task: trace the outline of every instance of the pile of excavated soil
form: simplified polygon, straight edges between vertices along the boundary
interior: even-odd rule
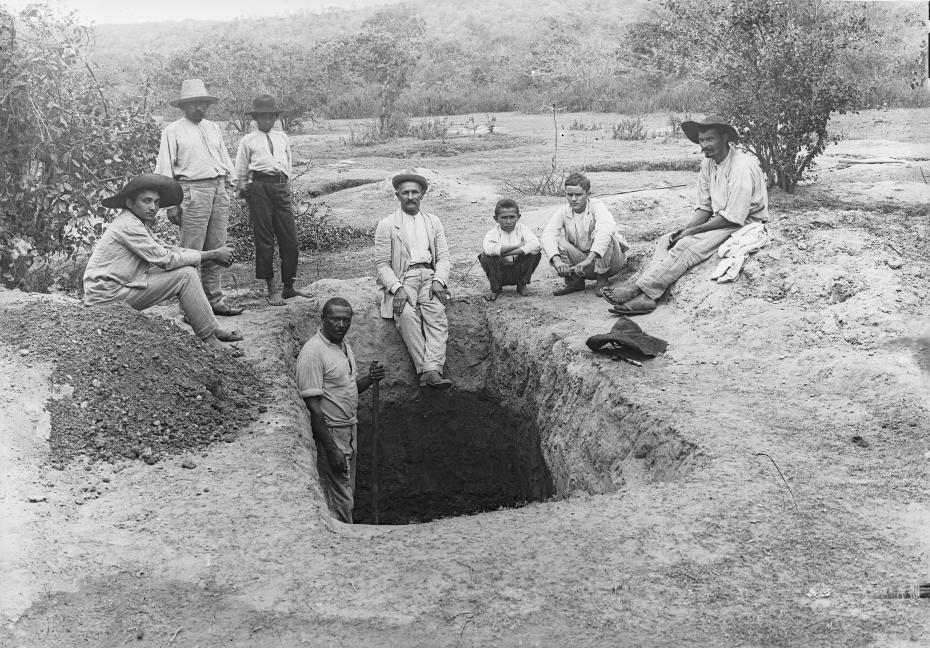
[[[237,433],[258,417],[266,389],[250,365],[210,349],[168,321],[138,313],[124,304],[89,309],[68,299],[52,303],[36,301],[0,309],[0,330],[4,330],[4,342],[25,358],[34,357],[54,364],[53,380],[61,395],[48,404],[51,420],[50,445],[52,464],[62,464],[82,455],[92,460],[110,460],[121,456],[156,463],[161,457],[220,441],[232,441]]]

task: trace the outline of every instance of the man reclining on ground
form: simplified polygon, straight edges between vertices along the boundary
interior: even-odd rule
[[[748,153],[733,147],[738,141],[738,131],[721,116],[709,115],[702,121],[687,121],[680,124],[688,139],[700,145],[706,159],[702,163],[698,180],[698,202],[692,217],[685,227],[661,238],[651,261],[635,282],[627,282],[604,289],[603,296],[615,306],[609,310],[618,315],[637,315],[652,312],[656,307],[656,302],[668,288],[691,268],[711,257],[733,232],[748,222],[768,220],[768,199],[765,179],[756,159]]]
[[[201,263],[228,264],[233,250],[225,246],[212,250],[200,251],[166,245],[148,229],[154,224],[159,209],[180,204],[184,198],[181,186],[176,180],[157,174],[145,174],[135,177],[118,193],[101,201],[104,207],[122,210],[113,220],[97,243],[85,271],[83,278],[86,305],[98,305],[121,301],[140,311],[172,297],[178,297],[186,318],[199,338],[214,349],[229,350],[223,342],[241,341],[241,335],[220,328],[202,287],[197,269]]]

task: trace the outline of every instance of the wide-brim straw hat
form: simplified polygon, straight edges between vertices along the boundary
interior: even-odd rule
[[[275,99],[272,95],[267,94],[263,94],[253,100],[253,107],[251,111],[247,111],[247,114],[253,116],[257,114],[279,114],[283,111],[277,107]]]
[[[694,143],[698,143],[698,134],[700,130],[712,126],[716,126],[721,128],[730,135],[730,141],[736,144],[739,140],[739,135],[735,128],[723,117],[719,115],[706,115],[703,120],[693,121],[685,121],[681,123],[681,127],[687,138]]]
[[[395,189],[396,190],[401,183],[408,182],[414,182],[419,184],[423,192],[424,192],[428,189],[429,183],[425,177],[412,171],[408,171],[395,175],[392,179],[392,184]]]
[[[101,204],[106,208],[117,209],[125,208],[125,202],[127,198],[144,190],[152,190],[158,192],[160,199],[160,209],[179,205],[183,200],[183,190],[181,184],[172,178],[158,174],[143,174],[134,177],[116,194],[104,199]]]
[[[183,104],[194,101],[206,101],[211,104],[219,101],[219,98],[209,94],[202,79],[187,79],[182,81],[180,97],[168,102],[171,106],[178,107]]]

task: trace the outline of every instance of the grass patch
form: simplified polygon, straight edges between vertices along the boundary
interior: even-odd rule
[[[306,198],[314,198],[338,192],[343,190],[375,183],[379,182],[382,179],[356,178],[348,178],[324,183],[319,189],[311,189],[306,192]]]
[[[581,172],[626,172],[649,171],[683,171],[696,172],[700,170],[701,158],[677,158],[675,159],[653,160],[621,160],[602,163],[589,164],[581,167]]]
[[[353,150],[353,157],[390,157],[403,159],[417,157],[451,157],[474,152],[512,148],[537,143],[533,138],[496,134],[451,138],[444,140],[429,140],[425,141],[411,138],[402,139]]]

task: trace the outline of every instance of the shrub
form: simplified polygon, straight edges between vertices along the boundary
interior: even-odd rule
[[[743,135],[740,142],[757,157],[769,180],[791,193],[830,141],[827,125],[832,114],[852,110],[863,89],[847,79],[845,64],[849,54],[863,49],[871,34],[862,8],[845,3],[828,4],[822,0],[665,0],[666,22],[675,54],[687,60],[693,74],[707,82],[714,93],[714,111],[726,115]]]
[[[408,135],[424,140],[438,139],[444,141],[446,140],[450,126],[449,122],[444,118],[436,118],[423,120],[411,123],[409,128]]]
[[[623,119],[618,123],[611,125],[611,138],[617,140],[643,140],[647,138],[648,132],[643,121],[642,117],[638,116],[634,119]]]
[[[117,190],[128,177],[153,168],[161,131],[151,118],[127,108],[110,106],[84,56],[93,32],[75,21],[74,16],[57,17],[45,6],[32,5],[15,16],[0,6],[0,75],[6,86],[0,98],[0,225],[0,271],[4,285],[24,287],[25,273],[36,259],[66,260],[92,247],[105,226],[106,212],[100,205],[101,199]]]
[[[346,247],[359,241],[370,241],[374,234],[374,228],[361,228],[333,223],[331,207],[325,202],[314,202],[308,192],[302,192],[292,197],[292,202],[295,207],[295,222],[298,240],[298,248],[303,252],[315,252],[332,251]],[[254,239],[248,208],[244,200],[233,200],[230,207],[228,233],[235,250],[235,257],[239,260],[250,260],[255,258]]]

